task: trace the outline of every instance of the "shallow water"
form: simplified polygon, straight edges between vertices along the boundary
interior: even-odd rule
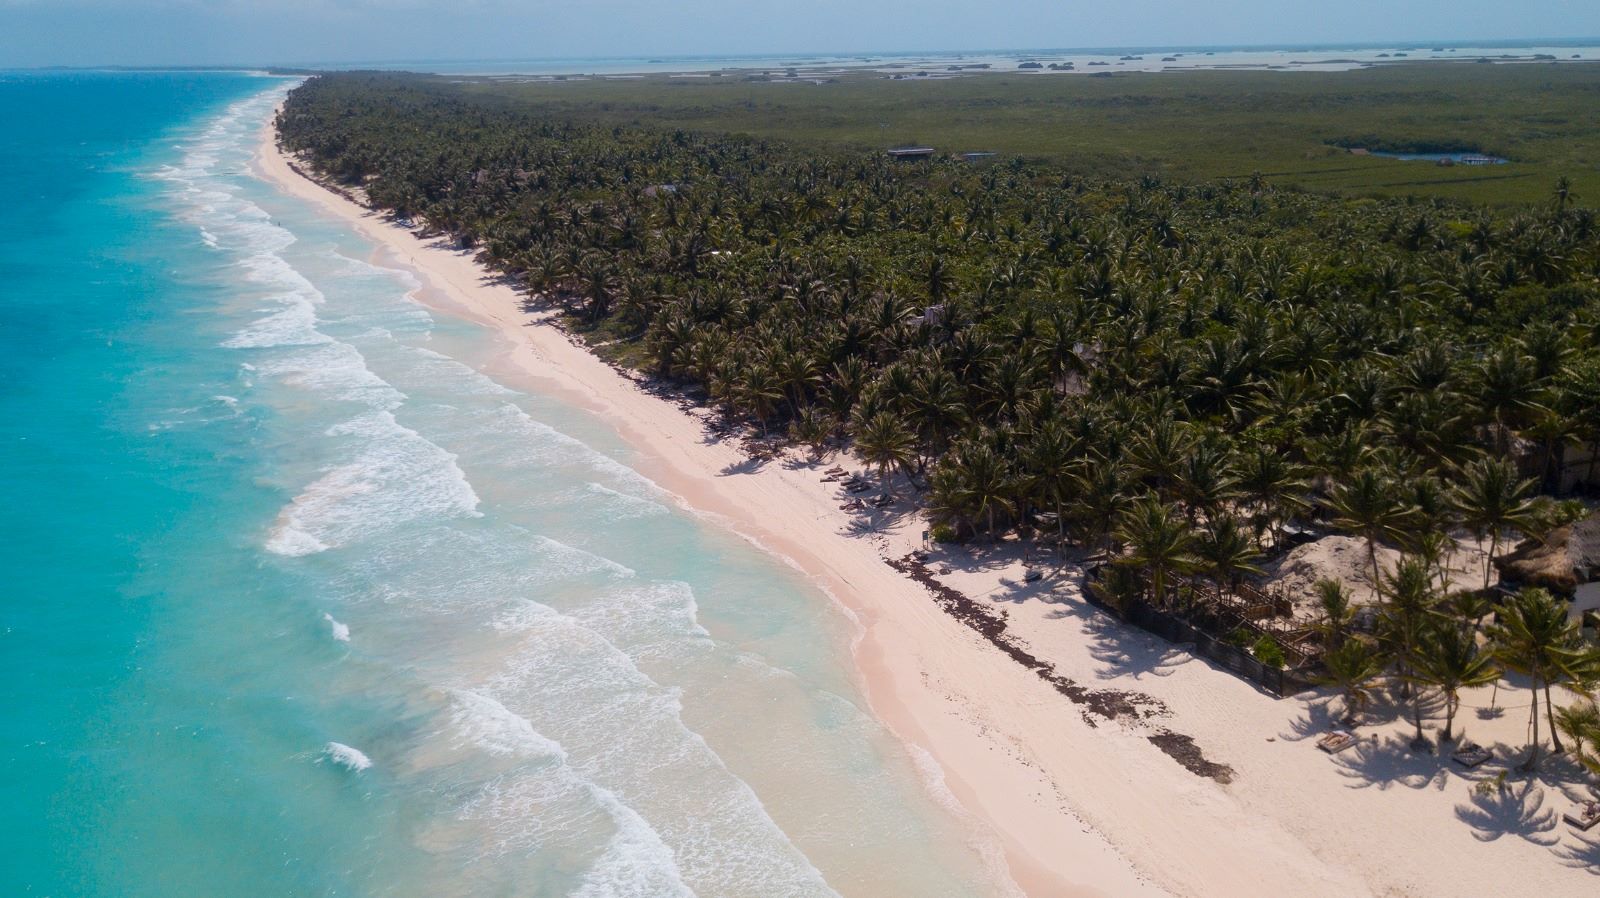
[[[0,310],[7,492],[15,498],[3,553],[13,589],[3,607],[6,754],[0,836],[18,862],[0,865],[0,894],[83,895],[964,896],[999,892],[992,849],[973,838],[919,762],[868,715],[849,669],[850,621],[789,568],[686,512],[629,466],[633,454],[606,425],[554,399],[513,390],[483,374],[498,349],[491,333],[420,306],[409,275],[372,264],[374,248],[339,224],[253,178],[248,167],[259,128],[288,83],[236,75],[75,75],[0,78],[0,110],[27,124],[0,142],[0,163],[16,200],[0,213],[22,238],[0,249],[11,287]]]

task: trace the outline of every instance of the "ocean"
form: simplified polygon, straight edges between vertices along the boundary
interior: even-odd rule
[[[870,716],[849,665],[855,625],[818,590],[779,561],[686,511],[631,467],[635,455],[605,423],[554,398],[518,390],[486,375],[496,336],[419,304],[410,275],[374,264],[374,248],[345,226],[255,178],[249,165],[262,124],[292,82],[238,73],[0,73],[0,350],[0,433],[8,507],[0,620],[0,846],[0,894],[23,896],[957,896],[1005,894],[994,851],[959,814],[932,770]]]

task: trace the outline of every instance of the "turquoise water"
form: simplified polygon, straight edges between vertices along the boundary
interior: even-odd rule
[[[1370,150],[1370,155],[1407,161],[1421,161],[1440,162],[1446,160],[1456,163],[1487,165],[1504,164],[1509,160],[1479,153],[1458,152],[1452,153],[1410,153]]]
[[[1,894],[70,896],[596,896],[979,895],[999,892],[992,849],[970,833],[927,770],[869,716],[849,671],[850,622],[789,569],[683,511],[629,466],[633,454],[604,424],[549,398],[516,391],[479,372],[497,352],[492,335],[419,306],[408,275],[373,264],[374,247],[249,173],[257,132],[288,83],[224,74],[0,74],[0,273],[0,439],[6,450],[5,595],[0,607]]]

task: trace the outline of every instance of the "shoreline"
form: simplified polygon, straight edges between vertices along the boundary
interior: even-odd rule
[[[1404,744],[1410,725],[1389,720],[1362,728],[1374,745],[1331,761],[1310,743],[1330,724],[1330,702],[1317,694],[1277,700],[1169,644],[1100,616],[1059,572],[1034,585],[1023,581],[1023,555],[1011,547],[941,547],[935,563],[953,566],[948,574],[907,562],[922,526],[901,501],[862,528],[818,476],[830,461],[750,460],[731,437],[708,438],[704,419],[669,398],[652,393],[574,341],[544,312],[525,310],[523,295],[443,240],[425,240],[303,175],[277,147],[270,120],[263,129],[255,169],[272,185],[337,217],[380,247],[382,264],[410,271],[421,281],[420,302],[493,329],[506,346],[494,374],[568,401],[604,419],[640,454],[639,469],[689,509],[739,534],[804,574],[857,621],[853,671],[873,712],[910,751],[931,758],[963,812],[995,838],[1015,884],[1031,896],[1413,895],[1573,888],[1586,869],[1551,862],[1547,846],[1518,831],[1514,820],[1487,836],[1474,827],[1459,787],[1472,781],[1450,769],[1448,759],[1420,765],[1378,739]],[[1523,692],[1502,686],[1497,697],[1512,713],[1471,722],[1472,736],[1483,744],[1515,744]],[[1486,689],[1464,695],[1463,712],[1492,704]],[[1184,763],[1183,739],[1199,759],[1226,769],[1226,774]],[[947,598],[984,620],[962,619]],[[1073,692],[1106,705],[1096,713]]]
[[[1026,895],[1070,898],[1170,898],[1083,821],[1057,807],[1041,806],[1030,798],[1054,791],[1047,779],[1021,757],[986,758],[1007,746],[971,725],[960,756],[950,751],[949,715],[925,685],[903,623],[937,631],[962,654],[988,654],[986,661],[1026,681],[1028,673],[988,647],[938,608],[922,588],[894,571],[867,545],[831,526],[849,521],[816,479],[824,463],[787,470],[779,463],[730,478],[721,473],[748,460],[732,440],[706,442],[703,421],[666,398],[653,395],[577,343],[553,323],[554,314],[525,312],[525,297],[473,261],[473,254],[424,240],[309,178],[277,147],[269,121],[256,158],[256,172],[279,189],[338,217],[385,250],[388,265],[409,271],[422,283],[419,298],[425,305],[493,328],[509,347],[496,372],[570,402],[607,421],[641,455],[640,470],[690,510],[739,535],[801,573],[847,612],[860,627],[850,648],[870,709],[898,740],[932,759],[964,814],[972,816],[1001,847],[1010,878]],[[777,532],[754,509],[804,510],[795,533]],[[807,537],[823,537],[822,545],[843,543],[854,551],[827,554],[809,547]],[[885,614],[894,599],[911,614]],[[1015,795],[1026,807],[1011,801],[990,804]],[[869,589],[885,599],[866,601]],[[889,626],[902,635],[885,640]]]

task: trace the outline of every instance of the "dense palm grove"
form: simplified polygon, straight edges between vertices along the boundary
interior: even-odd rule
[[[1582,511],[1555,500],[1573,448],[1600,445],[1600,221],[1559,183],[1546,207],[1502,213],[1425,201],[1352,201],[1275,189],[1261,177],[1206,185],[1089,181],[1024,161],[976,166],[951,159],[898,164],[876,154],[787,146],[741,136],[576,125],[485,90],[417,76],[351,74],[317,77],[292,93],[278,121],[282,141],[327,175],[364,188],[371,202],[481,248],[486,261],[567,308],[576,326],[638,366],[705,395],[755,432],[823,449],[843,438],[884,475],[905,474],[945,538],[1069,540],[1118,560],[1099,587],[1117,599],[1180,607],[1186,582],[1237,583],[1286,546],[1285,534],[1314,523],[1363,537],[1384,599],[1375,635],[1354,630],[1349,592],[1330,582],[1320,588],[1326,669],[1357,711],[1380,676],[1449,697],[1510,667],[1540,684],[1582,685],[1596,678],[1596,662],[1556,601],[1534,589],[1490,615],[1487,591],[1445,594],[1452,533],[1477,535],[1495,555],[1523,536],[1539,537]],[[1403,561],[1383,570],[1377,546],[1401,548]]]

